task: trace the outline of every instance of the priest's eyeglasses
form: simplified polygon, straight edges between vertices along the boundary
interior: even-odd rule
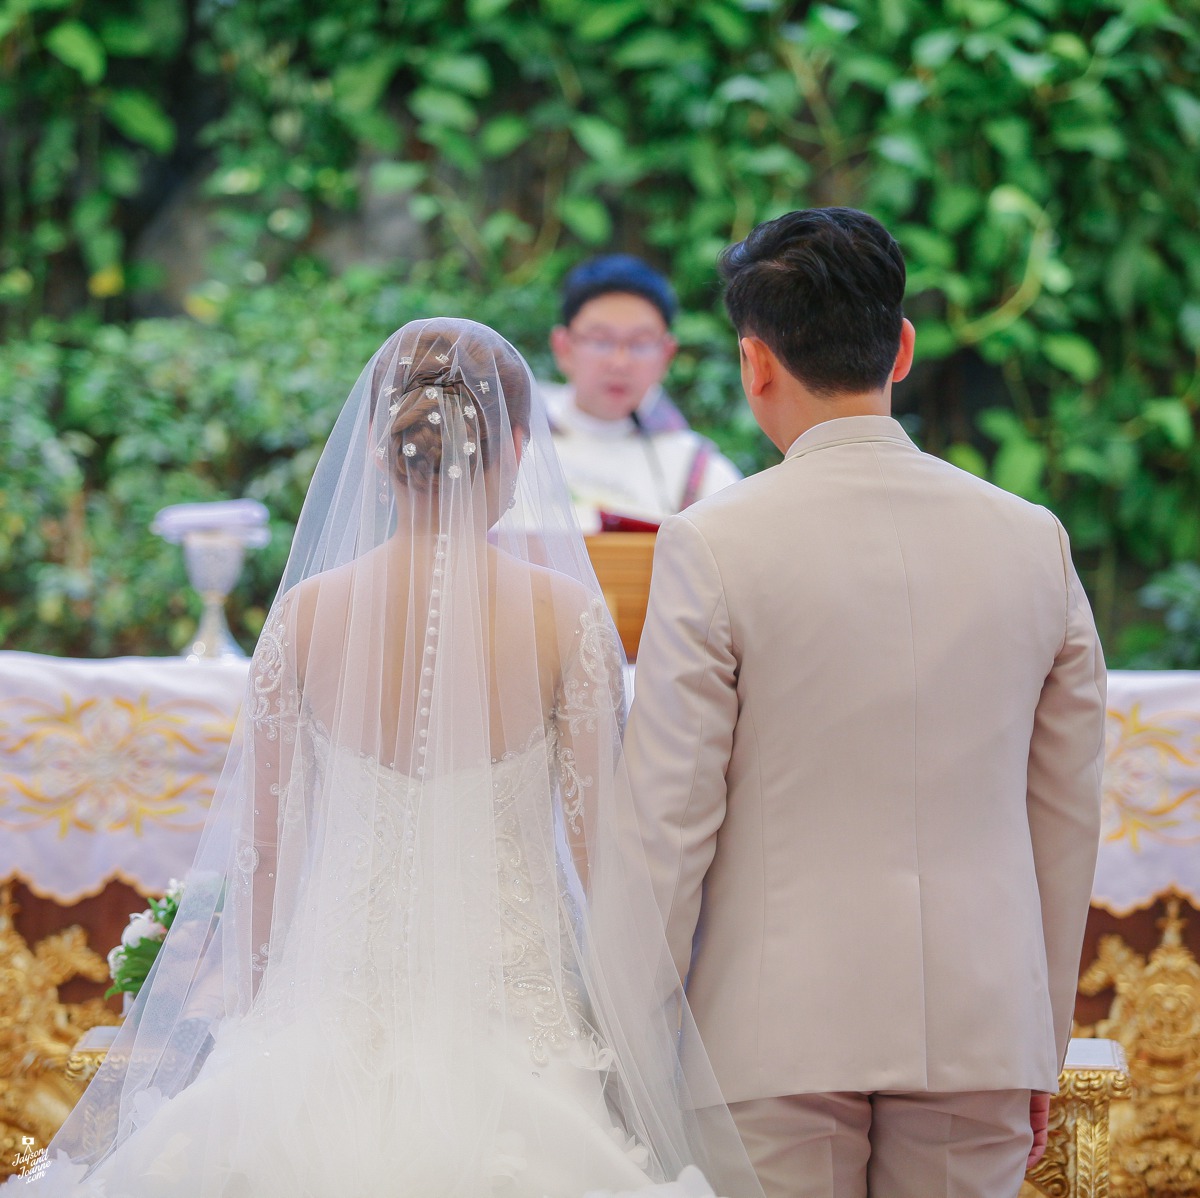
[[[647,361],[659,354],[662,350],[665,338],[661,336],[639,336],[627,339],[618,338],[605,334],[581,334],[570,332],[571,339],[581,350],[597,357],[615,357],[621,350],[625,350],[632,359]]]

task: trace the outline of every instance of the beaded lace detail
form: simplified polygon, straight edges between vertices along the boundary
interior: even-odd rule
[[[499,975],[486,980],[488,1007],[523,1026],[532,1063],[544,1066],[558,1052],[589,1068],[603,1068],[609,1054],[590,1029],[574,938],[579,912],[555,848],[553,793],[559,791],[564,823],[578,834],[587,796],[595,781],[591,769],[581,768],[576,742],[610,726],[614,710],[622,710],[622,660],[603,601],[597,600],[579,616],[554,708],[545,727],[534,729],[523,747],[505,753],[488,766],[427,778],[423,755],[410,776],[362,754],[332,744],[327,730],[308,712],[287,672],[288,648],[283,618],[275,618],[263,635],[252,672],[250,717],[257,732],[274,741],[295,741],[297,727],[304,725],[304,774],[336,779],[335,789],[344,811],[324,849],[335,859],[322,862],[322,872],[331,879],[338,924],[367,927],[366,947],[350,954],[335,936],[329,943],[327,964],[359,1011],[393,1009],[382,988],[385,976],[402,985],[396,964],[409,958],[411,937],[406,915],[420,899],[420,814],[423,803],[453,802],[463,789],[491,782],[499,938],[487,955],[499,963]],[[258,848],[245,843],[236,856],[240,883],[249,888],[260,864]],[[294,794],[282,804],[286,818],[303,807]],[[427,653],[436,644],[437,608],[431,614]],[[268,946],[263,944],[256,955],[265,964]]]

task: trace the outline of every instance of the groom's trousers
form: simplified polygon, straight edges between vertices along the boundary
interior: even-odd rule
[[[1025,1163],[1032,1144],[1028,1089],[963,1093],[838,1093],[774,1097],[731,1104],[730,1110],[768,1198],[1016,1198],[1025,1172]]]

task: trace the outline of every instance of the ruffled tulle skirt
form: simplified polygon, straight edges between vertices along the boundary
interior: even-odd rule
[[[224,1029],[194,1083],[169,1100],[152,1091],[139,1095],[133,1114],[135,1130],[91,1173],[62,1157],[34,1181],[14,1180],[20,1198],[621,1198],[712,1198],[713,1191],[697,1168],[686,1168],[676,1181],[654,1181],[648,1151],[612,1118],[605,1099],[603,1057],[586,1044],[572,1045],[538,1065],[519,1038],[476,1044],[470,1052],[439,1053],[435,1045],[397,1055],[395,1046],[332,1020],[300,1019],[273,1030],[253,1017]]]

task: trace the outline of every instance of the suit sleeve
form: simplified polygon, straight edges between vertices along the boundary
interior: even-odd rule
[[[1061,1069],[1070,1035],[1084,930],[1091,895],[1100,830],[1101,775],[1103,766],[1106,699],[1106,670],[1090,607],[1071,560],[1067,534],[1057,525],[1066,583],[1066,628],[1063,642],[1044,684],[1036,710],[1029,757],[1027,809],[1040,898],[1056,1043]]]
[[[726,808],[726,775],[738,712],[737,667],[725,594],[714,557],[701,532],[685,517],[674,517],[662,525],[656,545],[648,609],[637,660],[633,704],[625,741],[625,759],[647,863],[662,914],[672,958],[681,978],[686,978],[699,919],[704,878],[713,859]]]

